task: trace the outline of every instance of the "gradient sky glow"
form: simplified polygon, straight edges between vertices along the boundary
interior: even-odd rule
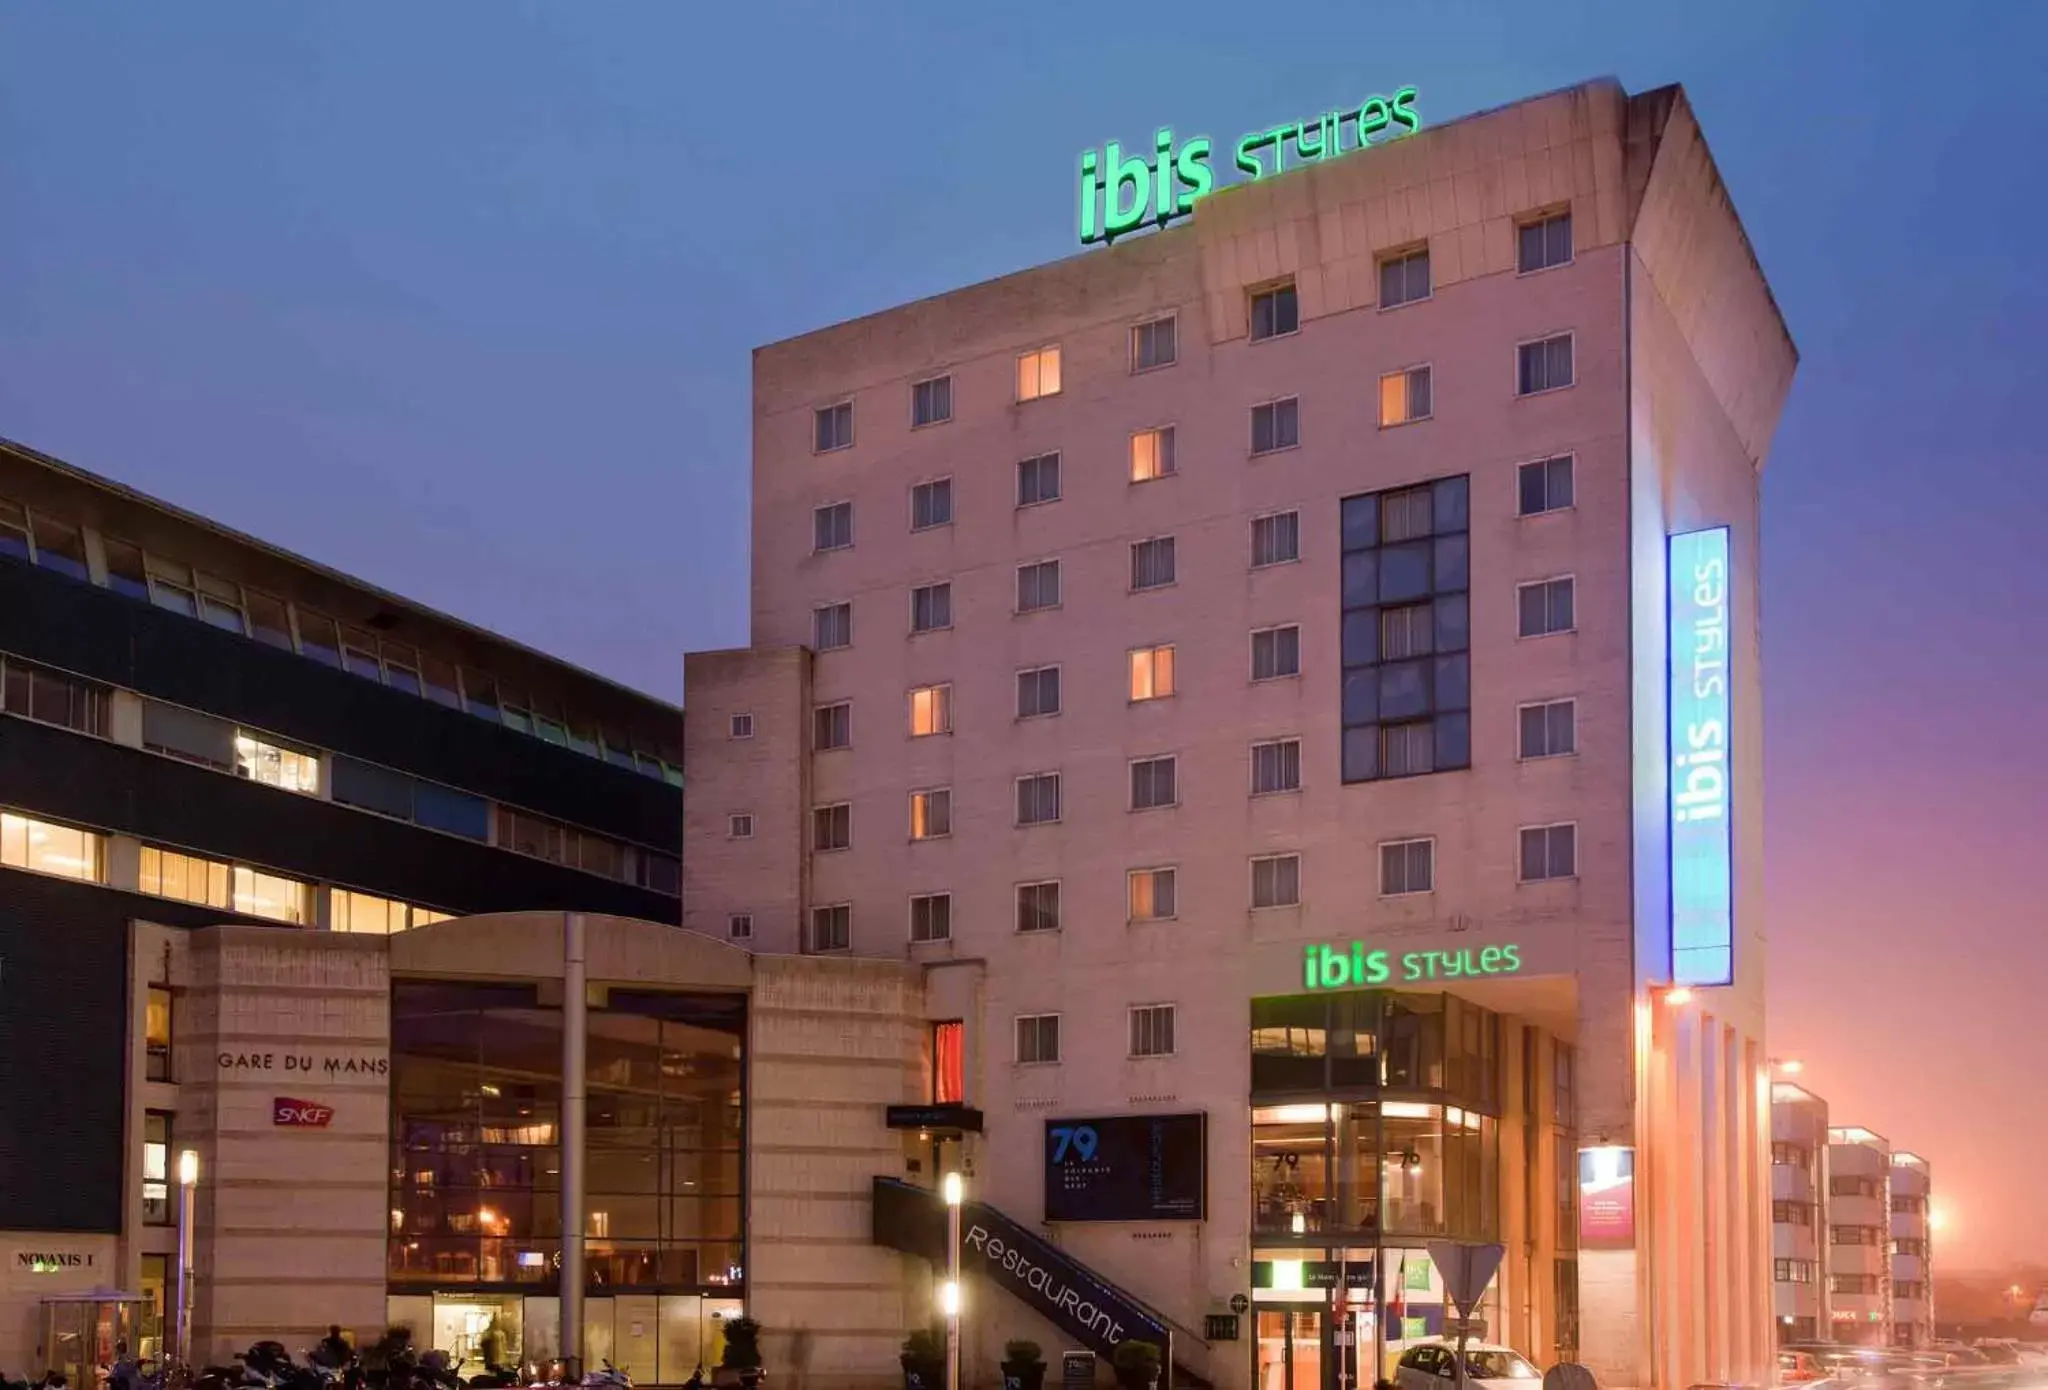
[[[1222,136],[1412,82],[1433,122],[1607,73],[1634,89],[1684,82],[1804,358],[1764,477],[1772,1051],[1798,1057],[1837,1115],[1931,1158],[1949,1268],[2048,1254],[2048,1110],[2038,1066],[2048,983],[2048,734],[2048,579],[2031,546],[2048,530],[2048,256],[2048,133],[2040,76],[2048,6],[2007,3],[1431,4],[1270,8],[1186,0],[1171,4],[556,3],[122,5],[24,2],[0,7],[0,433],[673,699],[684,649],[744,644],[750,348],[813,327],[1070,254],[1076,152],[1164,125]]]

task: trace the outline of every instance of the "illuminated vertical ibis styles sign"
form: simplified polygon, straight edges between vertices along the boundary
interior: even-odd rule
[[[1692,986],[1726,985],[1733,982],[1732,792],[1730,666],[1730,567],[1728,527],[1718,527],[1670,536],[1668,543],[1668,699],[1670,906],[1673,983]]]
[[[1158,129],[1150,152],[1140,148],[1127,151],[1118,141],[1082,153],[1079,163],[1079,239],[1081,243],[1107,242],[1150,223],[1160,226],[1191,213],[1196,202],[1215,188],[1214,142],[1205,135],[1177,140],[1171,128]],[[1315,118],[1248,132],[1234,143],[1234,170],[1250,181],[1278,174],[1293,166],[1329,160],[1420,129],[1416,88],[1403,86],[1390,95],[1369,95],[1358,107],[1326,112]]]

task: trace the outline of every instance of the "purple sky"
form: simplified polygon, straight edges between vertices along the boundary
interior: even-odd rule
[[[1933,1159],[1950,1268],[2048,1251],[2048,1192],[2031,1171],[2048,1138],[2035,1061],[2048,958],[2042,894],[2044,569],[2029,545],[2048,521],[2040,407],[2048,392],[2040,62],[2048,8],[2011,4],[1790,6],[1770,0],[1692,7],[1548,2],[1506,29],[1499,6],[1462,1],[1276,12],[1190,0],[1168,5],[510,3],[148,6],[78,1],[0,8],[0,432],[662,695],[679,699],[682,650],[744,643],[749,350],[761,342],[1068,254],[1075,152],[1162,123],[1226,133],[1408,81],[1437,121],[1608,72],[1634,89],[1684,81],[1804,356],[1765,478],[1772,1050],[1801,1056],[1837,1112]]]

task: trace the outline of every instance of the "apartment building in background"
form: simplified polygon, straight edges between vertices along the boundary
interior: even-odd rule
[[[1896,1345],[1925,1346],[1934,1336],[1932,1249],[1934,1238],[1934,1216],[1931,1206],[1931,1167],[1926,1159],[1915,1153],[1897,1149],[1891,1156],[1890,1235],[1890,1276],[1892,1283],[1892,1315]]]
[[[1780,1080],[1772,1085],[1772,1138],[1773,1300],[1779,1342],[1811,1342],[1831,1338],[1833,1325],[1829,1298],[1828,1161],[1830,1148],[1827,1100],[1801,1086]]]
[[[1836,1126],[1829,1132],[1827,1226],[1830,1307],[1834,1341],[1883,1347],[1895,1344],[1891,1244],[1893,1155],[1889,1141],[1866,1128]]]
[[[1115,1332],[1172,1340],[1172,1360],[1214,1386],[1315,1390],[1445,1328],[1446,1294],[1428,1240],[1501,1241],[1509,1252],[1482,1308],[1490,1333],[1545,1363],[1577,1356],[1606,1384],[1760,1382],[1772,1349],[1771,1115],[1763,1038],[1758,490],[1797,355],[1683,92],[1596,81],[1211,194],[1182,225],[759,349],[754,371],[752,646],[689,655],[684,926],[754,951],[910,961],[923,979],[917,1085],[905,1092],[897,1059],[848,1054],[842,1098],[826,1106],[755,1093],[751,1122],[791,1155],[750,1182],[814,1194],[810,1229],[750,1233],[750,1282],[816,1271],[749,1306],[771,1328],[806,1327],[817,1366],[880,1376],[930,1309],[929,1187],[949,1168],[969,1175],[969,1365],[986,1374],[1009,1336],[1104,1349]]]

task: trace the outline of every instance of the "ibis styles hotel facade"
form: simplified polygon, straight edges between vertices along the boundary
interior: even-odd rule
[[[1797,355],[1684,93],[1598,81],[1450,122],[1410,87],[1233,141],[1137,130],[1076,160],[1079,255],[763,348],[755,355],[752,647],[689,656],[684,926],[760,953],[907,961],[922,981],[909,1061],[846,1055],[845,1094],[787,1107],[753,1094],[755,1139],[804,1154],[805,1228],[749,1227],[748,1275],[771,1329],[806,1329],[815,1372],[882,1373],[931,1298],[930,1185],[947,1168],[968,1172],[968,1365],[986,1377],[1008,1336],[1104,1349],[1120,1336],[1168,1337],[1181,1372],[1220,1386],[1315,1390],[1370,1380],[1373,1359],[1445,1328],[1445,1292],[1429,1241],[1500,1243],[1505,1259],[1479,1310],[1488,1335],[1544,1363],[1576,1356],[1609,1385],[1758,1380],[1771,1350],[1768,1106],[1762,1014],[1758,480]],[[796,1168],[749,1174],[752,1197],[800,1184]]]

